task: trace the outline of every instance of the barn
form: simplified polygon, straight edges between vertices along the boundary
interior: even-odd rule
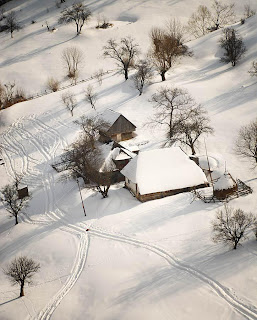
[[[133,134],[137,127],[121,114],[110,109],[107,109],[99,116],[108,124],[106,129],[98,132],[100,136],[99,139],[100,142],[108,142],[112,140],[116,141],[117,142],[127,140],[133,138]]]
[[[125,185],[141,202],[160,198],[184,192],[187,192],[193,189],[202,188],[208,186],[208,183],[205,175],[199,166],[193,161],[178,147],[174,147],[147,151],[142,151],[125,166],[121,172],[125,177]]]

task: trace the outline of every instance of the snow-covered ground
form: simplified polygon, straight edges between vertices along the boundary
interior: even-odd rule
[[[79,103],[72,117],[62,104],[61,95],[64,91],[46,95],[42,97],[15,105],[1,112],[1,138],[2,154],[5,165],[0,167],[1,187],[12,180],[15,172],[26,174],[24,180],[33,196],[28,209],[19,216],[20,223],[16,226],[1,204],[0,229],[0,268],[17,255],[26,254],[41,263],[41,268],[34,278],[34,283],[25,288],[25,297],[17,298],[19,290],[11,285],[0,269],[0,319],[139,319],[257,319],[257,248],[253,234],[235,251],[211,241],[211,222],[220,203],[205,204],[199,200],[192,202],[192,195],[186,193],[140,204],[121,184],[111,188],[108,199],[101,199],[100,195],[86,189],[82,190],[87,216],[83,215],[77,184],[74,180],[64,184],[50,165],[79,134],[79,127],[73,122],[82,115],[94,115],[110,108],[123,114],[137,126],[137,136],[130,142],[145,150],[161,147],[164,138],[163,130],[150,128],[144,124],[154,111],[149,99],[162,85],[187,88],[192,96],[208,110],[215,133],[206,140],[208,151],[215,160],[221,173],[226,167],[234,178],[240,178],[253,188],[253,194],[232,201],[231,205],[257,214],[257,182],[256,171],[250,169],[249,163],[235,156],[233,152],[233,142],[239,127],[257,117],[257,81],[246,72],[257,55],[257,16],[253,16],[243,25],[234,25],[242,35],[248,51],[236,68],[219,63],[221,52],[217,44],[221,34],[220,30],[188,43],[195,55],[190,58],[185,58],[169,72],[164,85],[157,74],[153,82],[139,98],[131,80],[124,82],[124,77],[113,72],[105,76],[101,86],[94,79],[70,88],[74,92]],[[144,53],[149,46],[148,32],[152,26],[163,25],[170,16],[180,17],[184,22],[201,2],[197,0],[169,1],[103,0],[86,2],[95,15],[79,37],[75,37],[75,25],[57,26],[59,10],[51,0],[16,0],[5,6],[19,11],[19,19],[26,26],[10,40],[10,35],[0,34],[0,62],[2,83],[13,80],[31,94],[45,91],[44,85],[48,76],[55,75],[66,84],[60,56],[65,47],[73,45],[80,47],[84,52],[86,57],[80,79],[89,78],[100,66],[109,71],[115,68],[113,61],[102,59],[102,46],[111,37],[134,35]],[[87,84],[92,84],[98,94],[96,113],[84,99],[84,92]],[[96,30],[96,13],[104,13],[115,26],[106,30]],[[56,33],[47,33],[45,23],[58,28]],[[238,13],[243,9],[242,1],[236,1]],[[205,153],[202,145],[198,154]]]

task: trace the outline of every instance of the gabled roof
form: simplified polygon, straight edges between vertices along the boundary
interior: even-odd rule
[[[138,185],[138,188],[141,195],[146,194],[173,190],[196,186],[207,183],[205,175],[201,169],[178,147],[159,149],[141,152],[126,165],[121,172],[127,178]]]
[[[108,134],[113,134],[130,132],[135,130],[136,126],[130,121],[120,113],[117,112],[110,109],[106,109],[102,114],[100,114],[101,119],[105,121],[108,125],[106,129],[108,130],[103,130],[104,132],[108,132]]]
[[[110,125],[110,127],[114,124],[117,119],[121,116],[121,114],[110,109],[106,109],[101,115],[100,113],[100,117],[106,122]]]

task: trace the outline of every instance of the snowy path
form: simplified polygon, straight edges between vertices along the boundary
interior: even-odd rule
[[[178,269],[186,272],[209,286],[213,291],[230,305],[238,312],[249,319],[257,320],[257,311],[254,307],[248,306],[232,294],[229,289],[202,272],[183,262],[167,251],[160,247],[122,234],[112,233],[106,230],[90,226],[89,234],[85,231],[88,226],[86,223],[80,223],[76,225],[69,216],[65,216],[61,209],[58,208],[55,197],[55,182],[53,173],[49,172],[49,165],[54,158],[55,154],[59,147],[65,147],[65,142],[60,135],[58,131],[46,125],[46,124],[32,116],[32,117],[20,119],[11,126],[3,135],[4,155],[8,175],[15,177],[15,170],[19,167],[19,173],[26,174],[26,179],[34,186],[38,186],[40,178],[44,188],[45,196],[45,212],[48,218],[47,220],[32,219],[24,214],[22,219],[28,223],[39,224],[50,224],[60,222],[59,228],[64,231],[76,236],[80,238],[80,242],[77,254],[70,275],[63,286],[39,314],[34,318],[37,320],[49,319],[57,307],[75,284],[84,268],[88,253],[89,245],[89,235],[102,238],[129,244],[146,249],[156,254],[161,257],[172,266]],[[30,151],[25,148],[32,148],[40,158],[36,159],[30,156]],[[24,125],[32,126],[36,134],[32,134]],[[42,165],[42,170],[35,169],[35,165]]]

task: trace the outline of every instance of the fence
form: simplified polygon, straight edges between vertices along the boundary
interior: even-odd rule
[[[57,91],[61,91],[77,85],[97,78],[97,76],[95,75],[92,76],[86,79],[81,79],[83,80],[76,81],[76,83],[72,83],[68,85],[62,87]],[[39,98],[40,97],[53,93],[52,91],[48,91],[46,90],[45,92],[36,94],[31,96],[27,98],[26,97],[26,102],[27,101]],[[113,73],[113,72],[117,73],[117,70],[115,69],[111,70],[108,70],[102,73],[102,76]]]

